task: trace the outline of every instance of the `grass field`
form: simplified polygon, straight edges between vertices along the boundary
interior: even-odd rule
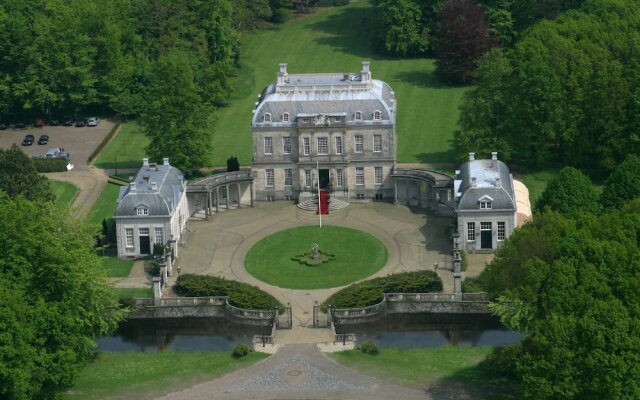
[[[109,256],[103,257],[101,256],[102,265],[107,277],[127,277],[130,273],[134,262],[130,260],[119,260],[118,258]]]
[[[425,389],[436,398],[463,398],[455,396],[444,395],[446,390],[458,386],[452,382],[466,385],[468,389],[478,393],[468,393],[464,398],[509,399],[507,388],[511,385],[502,378],[490,375],[477,366],[491,351],[491,347],[470,347],[460,348],[447,346],[438,348],[388,349],[383,349],[376,355],[367,355],[358,350],[347,351],[329,354],[332,359],[348,367],[393,383]]]
[[[139,168],[142,164],[142,160],[145,156],[145,148],[149,142],[148,138],[142,134],[140,127],[137,122],[133,121],[122,124],[119,132],[108,145],[105,146],[93,163],[96,167],[105,169],[126,168]]]
[[[227,157],[236,155],[242,165],[250,165],[252,156],[251,119],[255,101],[265,86],[275,80],[279,62],[287,62],[289,73],[332,72],[356,72],[361,70],[361,61],[370,60],[373,78],[385,81],[395,90],[398,104],[397,129],[397,161],[402,162],[450,163],[455,161],[452,149],[453,133],[456,127],[461,99],[466,87],[445,87],[434,75],[434,62],[430,59],[390,59],[375,54],[371,51],[368,39],[372,20],[372,7],[367,0],[357,0],[346,6],[323,9],[313,14],[268,29],[242,33],[240,38],[241,66],[234,82],[236,88],[227,105],[218,110],[212,137],[212,153],[208,166],[225,166]],[[136,123],[126,123],[116,138],[100,153],[94,164],[102,168],[113,168],[116,160],[119,168],[140,167],[147,141],[140,133]]]
[[[319,227],[305,226],[278,232],[256,243],[248,252],[245,259],[245,266],[248,272],[258,279],[276,286],[295,289],[312,289],[338,287],[366,277],[376,272],[385,265],[387,258],[387,250],[380,241],[367,233],[347,228],[328,226]],[[315,243],[319,244],[320,251],[335,255],[336,259],[316,266],[307,266],[291,260],[291,257],[311,252],[311,245]]]
[[[66,207],[70,206],[72,202],[75,198],[78,192],[78,188],[74,185],[70,183],[61,181],[49,180],[49,185],[51,190],[55,197],[55,205],[62,207]]]
[[[99,225],[101,228],[103,219],[108,219],[113,217],[116,209],[116,203],[118,196],[120,186],[112,183],[108,183],[103,190],[101,194],[94,204],[87,217],[88,222],[94,224]]]
[[[115,288],[119,298],[149,298],[153,297],[153,292],[151,288]]]
[[[75,385],[61,397],[65,399],[124,399],[148,399],[157,397],[167,392],[190,386],[199,382],[217,377],[234,370],[245,367],[267,357],[266,354],[252,352],[247,356],[241,359],[234,359],[230,353],[215,352],[201,353],[162,352],[158,353],[100,353],[95,361],[86,366],[76,381]]]

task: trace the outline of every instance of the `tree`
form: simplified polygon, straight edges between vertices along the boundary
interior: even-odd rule
[[[428,44],[427,30],[422,26],[422,13],[420,7],[411,0],[384,0],[379,3],[376,8],[378,17],[375,28],[374,37],[375,45],[387,54],[403,56],[410,56],[420,54],[427,50]]]
[[[147,151],[150,158],[159,162],[164,157],[170,156],[172,165],[185,171],[202,167],[206,165],[211,145],[210,136],[213,112],[211,106],[206,104],[200,96],[194,73],[195,63],[189,53],[174,50],[159,59],[156,66],[155,76],[157,80],[153,84],[150,91],[151,100],[147,106],[141,118],[145,134],[150,140]]]
[[[611,174],[605,182],[605,186],[601,195],[601,201],[602,205],[605,209],[610,208],[619,208],[629,201],[634,199],[640,196],[640,157],[631,154],[627,159],[620,164]]]
[[[0,189],[13,198],[20,196],[24,196],[27,200],[42,201],[54,201],[54,195],[50,190],[47,177],[38,174],[32,160],[15,144],[9,149],[0,149]]]
[[[435,49],[437,70],[446,81],[458,84],[467,84],[472,82],[479,58],[495,45],[489,35],[489,28],[484,11],[474,0],[448,0],[443,6],[439,14],[440,21],[436,36]]]
[[[0,192],[0,242],[4,251],[0,260],[0,397],[10,399],[52,398],[57,393],[71,386],[81,367],[91,358],[95,343],[94,338],[112,332],[123,315],[118,309],[117,295],[104,280],[100,262],[92,248],[92,230],[83,222],[70,217],[67,211],[56,208],[52,203],[31,202],[23,198],[10,199],[6,194]]]
[[[497,300],[494,309],[507,326],[524,328],[525,336],[518,351],[511,353],[515,358],[516,374],[521,383],[522,391],[520,399],[578,399],[597,398],[634,399],[640,397],[640,372],[635,368],[640,359],[640,339],[637,334],[640,324],[640,249],[637,244],[637,233],[640,228],[640,200],[634,200],[621,209],[597,217],[586,213],[574,214],[569,218],[549,211],[535,216],[533,222],[516,231],[497,252],[494,260],[481,275],[481,280]]]
[[[593,187],[591,180],[577,169],[570,167],[565,167],[560,171],[559,175],[550,181],[536,204],[537,211],[541,211],[548,207],[548,208],[561,214],[570,214],[578,212],[584,212],[595,214],[599,212],[599,202],[598,194]]]
[[[239,171],[240,167],[240,164],[236,156],[231,156],[231,157],[227,159],[227,172]]]

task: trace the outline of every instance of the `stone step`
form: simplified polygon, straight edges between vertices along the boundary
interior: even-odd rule
[[[341,221],[346,218],[348,214],[349,208],[344,208],[332,211],[327,215],[322,215],[322,222],[329,225]],[[315,209],[311,211],[301,209],[297,208],[297,219],[302,222],[312,225],[319,224],[319,217],[316,213]]]

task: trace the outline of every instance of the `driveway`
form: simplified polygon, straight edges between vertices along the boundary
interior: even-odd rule
[[[34,135],[36,142],[31,146],[21,146],[22,150],[30,156],[43,156],[49,148],[60,147],[70,154],[72,162],[76,171],[87,171],[91,169],[88,163],[88,158],[94,150],[108,134],[113,127],[114,123],[103,119],[97,127],[83,127],[47,126],[40,128],[36,128],[30,127],[22,129],[16,129],[12,128],[0,132],[0,148],[6,149],[11,147],[13,143],[20,145],[25,135],[30,134]],[[50,137],[48,145],[38,145],[37,140],[41,134],[46,134]]]

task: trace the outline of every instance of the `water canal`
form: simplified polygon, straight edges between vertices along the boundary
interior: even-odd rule
[[[338,333],[355,333],[359,344],[369,340],[381,348],[438,347],[448,345],[464,347],[471,346],[496,346],[516,343],[523,337],[521,333],[506,330],[495,317],[486,315],[406,314],[394,314],[372,323],[337,327]],[[123,323],[114,335],[98,339],[98,351],[129,352],[152,352],[164,350],[183,351],[231,351],[239,342],[250,343],[254,334],[270,334],[270,328],[235,324],[221,318],[181,318],[179,319],[145,320],[132,320]]]

